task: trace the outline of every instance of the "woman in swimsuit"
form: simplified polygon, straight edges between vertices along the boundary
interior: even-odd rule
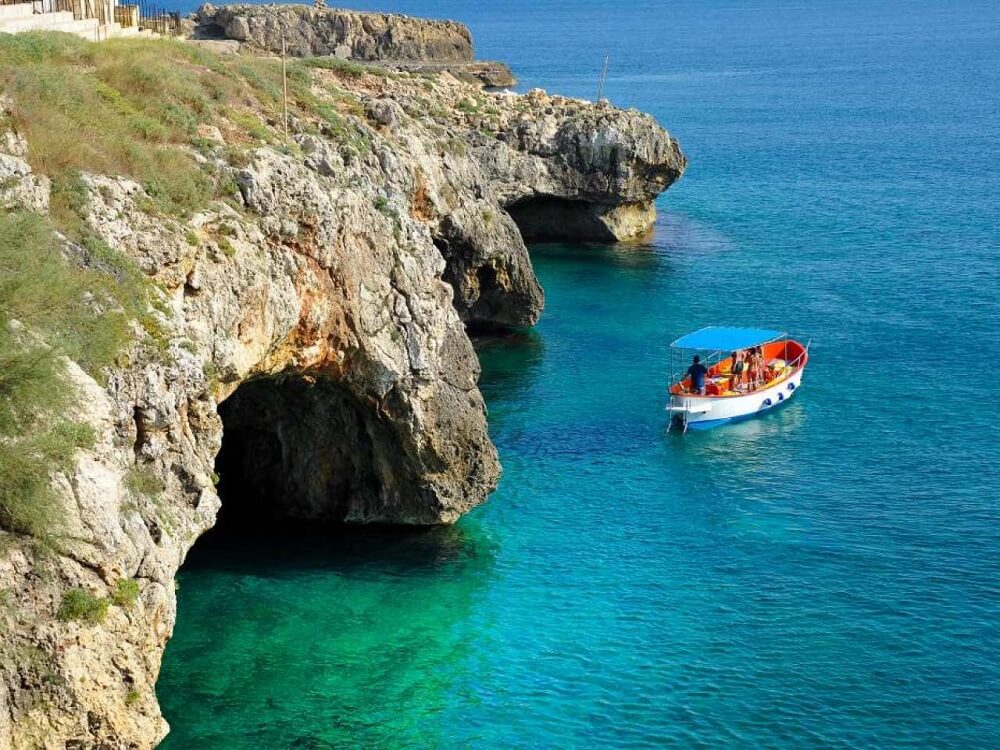
[[[752,354],[751,365],[752,374],[755,389],[763,387],[765,380],[765,370],[763,353],[761,347],[755,347]]]

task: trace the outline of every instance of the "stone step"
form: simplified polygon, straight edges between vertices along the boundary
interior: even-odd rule
[[[95,19],[82,19],[50,29],[49,30],[63,32],[73,34],[90,41],[96,41],[104,37],[99,37],[98,32],[100,28],[99,22]]]
[[[21,18],[9,19],[0,19],[0,31],[11,33],[40,29],[45,30],[50,29],[55,26],[71,22],[75,20],[72,12],[66,11],[37,14]]]
[[[88,40],[97,40],[97,33],[100,25],[96,19],[71,20],[54,23],[50,22],[45,24],[24,27],[11,30],[7,28],[7,24],[0,24],[0,32],[15,33],[34,30],[55,31],[74,34]]]
[[[113,38],[152,38],[157,36],[151,29],[123,28],[116,22],[104,25],[100,25],[97,19],[74,19],[72,12],[61,11],[11,18],[0,16],[0,33],[16,33],[35,30],[58,31],[74,34],[92,41]],[[15,7],[16,6],[0,6],[0,9]]]
[[[0,5],[0,22],[7,20],[29,17],[34,15],[32,3],[18,3],[11,5]]]
[[[113,30],[109,33],[108,38],[152,38],[158,36],[150,29],[141,29],[134,27],[119,27]]]

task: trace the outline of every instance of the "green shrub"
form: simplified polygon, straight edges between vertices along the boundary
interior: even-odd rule
[[[392,77],[392,72],[383,67],[359,63],[338,58],[333,56],[325,57],[304,58],[297,64],[310,68],[316,68],[335,71],[347,77],[358,78],[366,74],[384,77]]]
[[[133,465],[126,472],[124,479],[124,485],[134,495],[154,498],[165,489],[163,482],[148,466]]]
[[[119,579],[116,583],[115,587],[111,594],[111,600],[116,606],[123,607],[129,607],[135,604],[139,594],[139,583],[134,579],[129,578],[127,579]]]
[[[140,699],[140,694],[137,690],[133,688],[128,691],[126,695],[124,700],[126,707],[130,707],[136,703]]]
[[[467,148],[465,142],[457,138],[448,138],[443,145],[445,152],[463,158],[467,155]]]
[[[74,236],[78,236],[82,231],[82,219],[86,214],[88,206],[88,193],[78,170],[70,168],[53,174],[51,183],[50,200],[50,214],[59,226]]]
[[[105,618],[109,603],[108,599],[97,597],[82,589],[77,588],[64,592],[56,617],[63,622],[76,621],[82,621],[88,624],[96,624],[102,622]]]
[[[245,133],[255,139],[265,143],[270,142],[273,138],[274,134],[256,114],[248,111],[234,111],[229,113],[229,119]]]
[[[69,459],[76,450],[91,447],[94,435],[88,428],[66,422],[50,427],[39,429],[33,434],[0,442],[0,527],[12,532],[31,535],[42,540],[47,540],[61,531],[63,527],[58,499],[50,484],[53,471],[69,469]]]
[[[246,168],[250,163],[250,155],[246,150],[238,147],[227,146],[224,150],[224,157],[229,165],[236,168]]]

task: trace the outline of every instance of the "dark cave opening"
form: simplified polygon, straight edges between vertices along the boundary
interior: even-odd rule
[[[254,379],[243,384],[218,407],[223,423],[223,440],[216,462],[218,490],[222,503],[218,525],[258,525],[276,522],[308,521],[335,524],[345,521],[353,505],[378,499],[382,490],[377,468],[376,431],[373,415],[340,385],[328,380],[308,380],[300,376]]]
[[[516,313],[520,306],[511,304],[510,292],[499,281],[497,268],[486,260],[477,268],[469,263],[469,259],[475,259],[478,252],[476,248],[458,236],[453,235],[448,237],[439,236],[434,238],[434,243],[446,261],[446,266],[442,278],[453,288],[453,303],[463,321],[470,336],[488,335],[509,330],[528,321],[519,320]],[[468,278],[472,275],[476,276],[474,283]]]
[[[507,205],[506,209],[518,227],[525,242],[580,241],[603,241],[612,242],[617,239],[606,224],[600,219],[601,207],[592,203],[547,196],[538,196]]]

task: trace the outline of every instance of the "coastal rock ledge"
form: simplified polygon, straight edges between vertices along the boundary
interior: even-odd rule
[[[474,60],[471,34],[466,26],[457,22],[420,19],[398,14],[363,12],[340,9],[284,4],[237,4],[218,7],[206,3],[193,16],[192,39],[205,41],[222,40],[249,51],[297,56],[332,56],[361,63],[379,62],[383,66],[419,72],[449,72],[461,79],[495,87],[512,86],[516,82],[509,68],[500,62]]]
[[[164,204],[165,185],[130,174],[108,174],[109,158],[73,174],[73,225],[63,225],[66,189],[31,147],[31,127],[13,89],[0,96],[2,210],[47,215],[65,231],[59,240],[69,260],[100,271],[111,255],[123,257],[154,291],[152,305],[127,350],[98,375],[67,359],[67,376],[80,396],[74,418],[90,427],[96,439],[53,477],[61,518],[60,533],[45,543],[0,529],[0,748],[151,748],[168,732],[154,693],[161,657],[176,620],[175,574],[199,536],[214,525],[220,507],[251,516],[349,523],[448,524],[487,498],[501,471],[488,431],[470,330],[527,326],[537,321],[543,302],[524,237],[620,239],[649,229],[655,197],[680,177],[687,163],[676,142],[647,114],[545,94],[489,93],[452,75],[387,71],[321,59],[296,62],[288,141],[264,83],[258,94],[191,114],[199,135],[188,143],[149,143],[218,191],[187,213]],[[172,76],[191,76],[184,97],[202,85],[224,92],[242,75],[254,86],[279,64],[255,57],[228,69],[225,55],[150,39],[127,47],[95,46],[64,58],[117,84],[120,67],[102,67],[101,55],[138,54],[168,61]],[[418,43],[425,52],[466,55],[469,32],[421,21],[453,41]],[[103,603],[99,618],[61,616],[69,591]],[[145,101],[138,95],[115,111],[131,117]]]

